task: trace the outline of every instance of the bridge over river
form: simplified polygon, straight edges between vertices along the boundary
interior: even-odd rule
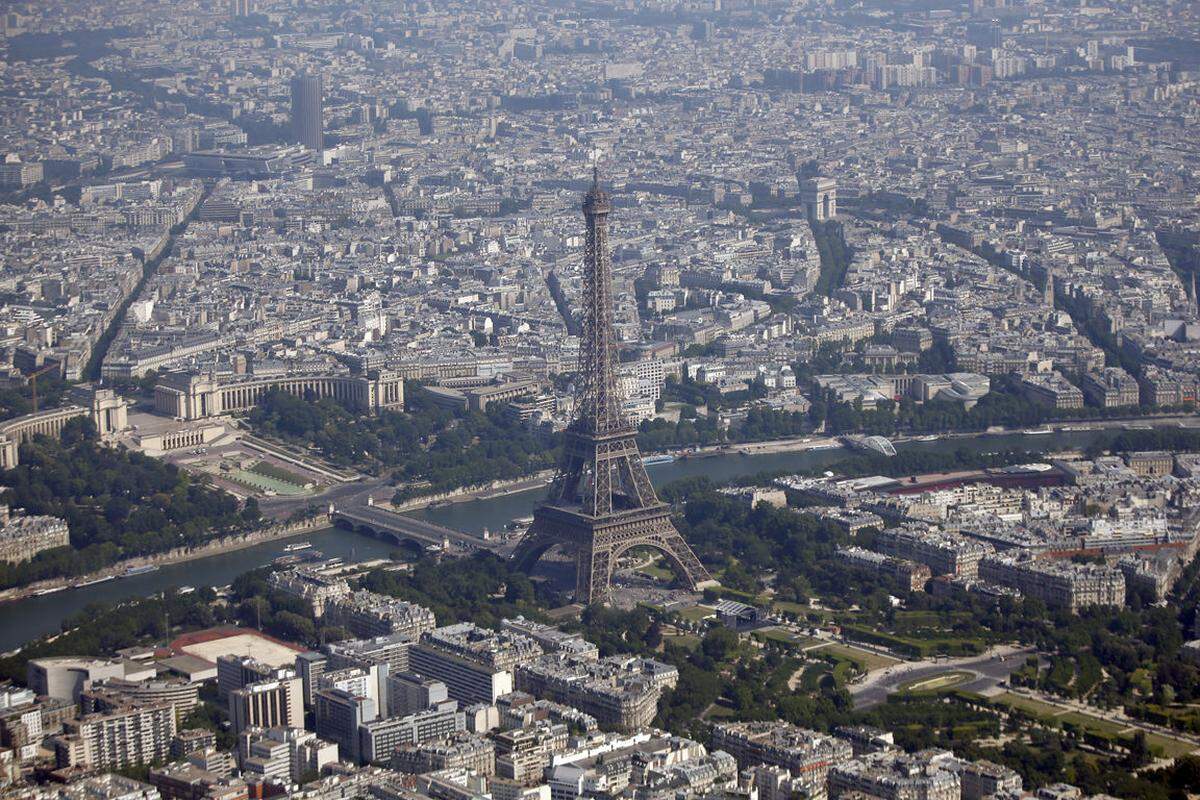
[[[421,519],[392,511],[366,503],[352,501],[341,507],[334,507],[330,519],[337,525],[377,537],[394,539],[398,544],[411,544],[423,549],[432,545],[441,548],[446,544],[457,545],[466,549],[490,548],[492,543],[475,534],[468,533]]]

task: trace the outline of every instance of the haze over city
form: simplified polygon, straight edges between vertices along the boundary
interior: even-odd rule
[[[1200,796],[1200,139],[1200,5],[1192,0],[438,0],[39,0],[0,7],[0,797],[27,800],[1179,800]]]

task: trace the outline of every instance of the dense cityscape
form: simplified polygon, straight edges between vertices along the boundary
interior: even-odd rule
[[[1175,800],[1200,797],[1200,419],[1200,6],[1190,0],[198,0],[12,1],[0,9],[5,96],[0,116],[0,798],[31,800]]]

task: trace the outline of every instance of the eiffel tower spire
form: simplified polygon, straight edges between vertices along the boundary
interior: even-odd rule
[[[616,352],[612,322],[612,303],[611,294],[612,274],[608,240],[608,217],[612,209],[611,198],[599,185],[598,170],[593,167],[593,184],[585,196],[582,207],[586,222],[585,267],[583,278],[583,299],[582,342],[580,370],[580,390],[576,399],[580,404],[572,426],[575,430],[603,433],[617,430],[628,426],[621,412],[615,372]]]
[[[536,509],[533,524],[513,555],[518,565],[529,569],[550,546],[561,545],[576,556],[576,600],[591,603],[608,599],[612,569],[620,555],[636,546],[652,547],[664,553],[684,581],[693,588],[712,583],[709,574],[672,524],[668,506],[658,499],[644,467],[636,440],[636,431],[624,413],[616,378],[616,346],[612,317],[612,273],[608,239],[608,221],[612,208],[611,197],[600,187],[598,170],[593,169],[593,182],[582,202],[586,231],[582,302],[582,339],[574,418],[565,432],[563,462],[546,501]]]

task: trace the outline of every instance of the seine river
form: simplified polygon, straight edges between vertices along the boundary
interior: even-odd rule
[[[83,611],[91,603],[111,603],[135,597],[145,597],[177,586],[221,586],[229,583],[239,574],[269,563],[283,552],[288,540],[279,540],[239,550],[160,568],[155,572],[30,598],[0,605],[0,652],[16,649],[32,638],[60,631],[64,621]],[[680,460],[647,468],[652,479],[658,486],[683,477],[706,476],[718,483],[764,471],[799,470],[829,465],[847,457],[845,449],[833,449],[753,455],[727,454]],[[412,512],[416,516],[450,527],[474,533],[500,529],[511,520],[530,515],[545,489],[539,488],[485,500],[473,500]],[[898,449],[917,451],[951,451],[961,448],[980,453],[1018,448],[1034,451],[1052,451],[1080,447],[1116,436],[1117,430],[1028,435],[1014,434],[898,444]],[[299,535],[329,557],[340,556],[348,561],[385,557],[395,548],[386,542],[338,529],[331,529]]]

